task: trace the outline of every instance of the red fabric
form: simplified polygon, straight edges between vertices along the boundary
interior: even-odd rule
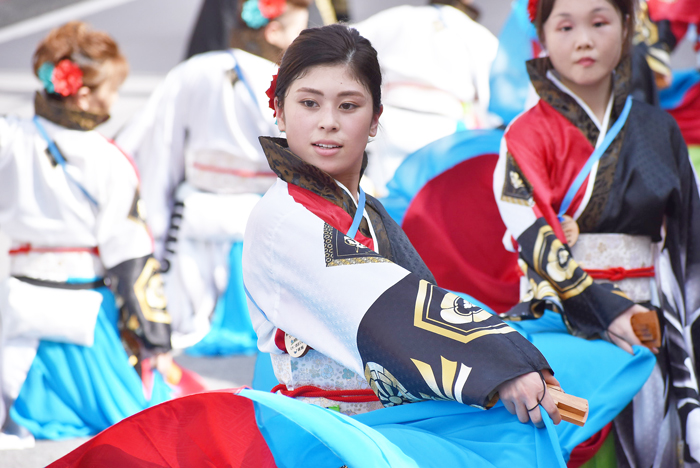
[[[687,92],[680,105],[675,108],[668,111],[674,118],[677,122],[681,130],[683,137],[688,145],[700,145],[700,125],[697,123],[700,122],[700,82],[691,87]]]
[[[611,431],[612,423],[609,423],[590,438],[577,446],[572,451],[567,466],[569,468],[578,468],[590,460],[598,451],[602,446]]]
[[[284,395],[290,397],[310,397],[308,398],[319,397],[326,398],[333,401],[358,403],[367,402],[380,401],[375,393],[370,389],[331,390],[326,390],[313,386],[303,386],[290,391],[285,384],[279,384],[270,391],[273,393],[279,392]]]
[[[651,267],[631,269],[626,269],[622,267],[614,267],[606,269],[584,269],[593,279],[604,279],[612,281],[620,281],[627,278],[644,278],[648,277],[651,278],[655,277],[655,270],[653,266]]]
[[[180,366],[177,363],[173,362],[173,366],[177,367],[181,373],[180,378],[178,382],[171,382],[169,378],[165,380],[173,390],[173,397],[179,397],[207,391],[207,388],[200,376],[195,372]]]
[[[49,466],[53,468],[89,468],[98,466],[102,468],[189,468],[193,467],[272,468],[276,467],[272,454],[256,424],[254,406],[251,400],[236,395],[236,389],[215,392],[201,393],[169,401],[138,413],[107,429]]]
[[[513,122],[505,137],[508,148],[525,176],[534,189],[535,212],[538,217],[543,216],[561,241],[565,243],[566,239],[557,217],[560,206],[570,186],[595,149],[580,130],[546,102],[541,100],[535,106]],[[573,200],[566,214],[573,215],[583,200],[588,182],[587,177]]]
[[[98,247],[32,247],[31,244],[25,244],[13,249],[9,250],[9,255],[27,254],[31,252],[42,253],[77,253],[86,252],[94,255],[99,256],[99,251]]]
[[[331,226],[343,233],[347,233],[352,224],[353,220],[351,216],[341,208],[333,203],[314,193],[290,183],[288,185],[288,191],[295,201],[303,206],[322,220]],[[358,230],[354,239],[369,248],[373,250],[374,248],[373,240],[365,236]]]
[[[274,341],[277,348],[281,350],[285,353],[287,353],[285,339],[285,332],[282,330],[278,328],[275,333],[275,337]]]
[[[402,226],[412,243],[435,277],[438,285],[444,288],[469,294],[498,312],[505,312],[519,301],[519,277],[521,273],[517,263],[518,255],[503,248],[502,241],[506,229],[493,196],[492,179],[498,155],[489,154],[469,159],[442,173],[427,183],[414,198],[406,212]]]
[[[700,0],[647,0],[650,18],[654,21],[666,20],[682,22],[688,24],[696,24],[700,23]]]
[[[196,162],[192,165],[195,168],[203,171],[233,175],[241,177],[272,177],[277,178],[276,174],[272,173],[268,171],[253,171],[241,169],[233,168],[229,168],[211,165],[203,164]]]

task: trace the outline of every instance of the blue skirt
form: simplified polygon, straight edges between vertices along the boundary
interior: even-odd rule
[[[154,381],[150,401],[145,398],[142,382],[136,371],[128,362],[128,356],[121,342],[117,325],[119,313],[112,293],[107,287],[96,289],[104,297],[96,321],[94,344],[90,347],[41,340],[35,357],[19,395],[10,412],[11,418],[31,431],[37,439],[61,439],[94,435],[125,418],[146,408],[169,399],[171,391],[160,375],[154,371]]]
[[[560,315],[548,310],[539,320],[508,323],[536,345],[547,359],[565,392],[588,399],[589,417],[583,428],[563,421],[556,427],[542,410],[547,430],[538,430],[531,424],[522,424],[499,403],[492,409],[484,411],[464,406],[454,402],[430,401],[382,409],[349,418],[325,414],[313,405],[296,405],[272,395],[241,391],[240,395],[254,400],[260,429],[272,451],[279,466],[294,466],[293,458],[307,456],[300,447],[312,446],[317,456],[324,452],[318,445],[325,447],[348,465],[355,455],[345,452],[348,419],[361,423],[353,432],[368,427],[382,434],[389,445],[366,441],[356,447],[357,457],[368,449],[367,445],[377,445],[383,454],[397,449],[414,463],[364,465],[356,459],[357,466],[418,466],[422,467],[467,466],[543,466],[562,466],[563,460],[568,460],[572,450],[598,432],[625,408],[644,384],[656,363],[656,357],[646,348],[635,347],[633,356],[603,340],[586,340],[570,335]],[[268,391],[276,383],[269,356],[265,352],[257,358],[253,388]]]
[[[257,337],[253,329],[248,310],[247,301],[243,284],[242,263],[242,256],[243,242],[233,243],[229,256],[229,269],[230,273],[227,288],[217,302],[213,316],[210,331],[201,341],[186,350],[187,354],[198,356],[204,356],[246,354],[254,354],[257,350]]]

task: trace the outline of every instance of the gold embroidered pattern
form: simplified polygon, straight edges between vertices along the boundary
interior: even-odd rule
[[[350,238],[324,222],[324,233],[323,231],[325,263],[327,267],[351,265],[369,263],[392,263],[374,251],[355,240]]]
[[[478,307],[451,293],[447,293],[438,303],[434,298],[435,286],[421,279],[415,304],[414,315],[414,326],[466,344],[480,337],[492,334],[505,334],[516,331],[489,313]]]
[[[592,278],[580,269],[577,271],[578,264],[573,259],[568,251],[554,233],[551,227],[545,224],[539,229],[533,250],[534,268],[539,275],[550,280],[551,284],[559,291],[559,297],[564,300],[578,295],[593,283]]]
[[[141,273],[134,284],[134,291],[143,313],[146,320],[156,323],[171,323],[171,318],[169,314],[165,309],[167,304],[164,292],[162,278],[160,274],[160,266],[158,261],[152,257],[147,260]]]
[[[384,367],[374,362],[367,362],[365,369],[365,377],[371,388],[385,407],[397,406],[398,405],[420,401],[421,399],[413,395]]]
[[[511,154],[507,152],[506,163],[506,174],[501,199],[503,201],[526,206],[533,206],[534,203],[532,193],[532,187],[523,174],[517,163]]]

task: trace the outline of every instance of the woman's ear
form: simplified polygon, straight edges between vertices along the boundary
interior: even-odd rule
[[[71,98],[73,105],[79,109],[86,112],[90,110],[91,93],[91,89],[86,86],[82,86]]]
[[[383,111],[383,106],[384,105],[380,106],[379,111],[373,115],[370,127],[369,135],[370,137],[374,137],[377,135],[379,119]]]
[[[278,129],[282,132],[286,131],[284,108],[281,106],[277,97],[275,97],[274,102],[275,110],[277,118],[277,123]]]
[[[279,21],[275,20],[271,20],[264,28],[263,32],[263,36],[266,42],[278,48],[283,50],[287,48],[288,44],[285,43],[285,31],[283,25]]]

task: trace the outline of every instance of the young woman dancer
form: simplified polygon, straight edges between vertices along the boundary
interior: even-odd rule
[[[380,203],[360,190],[359,181],[367,162],[364,153],[368,138],[376,133],[381,110],[381,76],[375,50],[357,31],[340,25],[304,30],[286,52],[270,93],[280,127],[288,139],[263,137],[259,140],[278,179],[253,210],[246,229],[242,269],[260,350],[272,353],[275,372],[281,383],[276,394],[245,389],[232,393],[212,393],[180,399],[150,410],[100,435],[64,460],[69,466],[117,446],[123,455],[153,461],[153,446],[174,445],[159,436],[161,424],[168,424],[169,440],[179,439],[177,453],[206,453],[215,466],[246,458],[240,466],[283,466],[355,467],[530,466],[565,466],[556,439],[550,437],[552,424],[561,418],[546,384],[558,385],[544,357],[533,345],[495,316],[434,285],[433,278],[396,223],[391,220]],[[132,428],[146,424],[156,438],[129,448],[121,442]],[[236,454],[224,453],[221,442],[236,440]],[[254,416],[260,432],[243,429]],[[208,428],[200,437],[197,427]]]
[[[35,117],[28,119],[0,117],[0,228],[11,238],[10,277],[0,284],[0,311],[2,315],[3,399],[10,413],[0,437],[0,448],[19,448],[28,443],[18,423],[39,438],[61,438],[91,435],[148,406],[168,398],[171,392],[159,377],[147,397],[135,367],[147,373],[153,358],[170,351],[170,319],[162,292],[158,263],[153,257],[152,240],[142,216],[138,176],[130,160],[115,145],[93,129],[109,118],[109,111],[128,72],[128,63],[111,37],[80,22],[72,22],[51,31],[39,45],[33,57],[33,68],[44,89],[35,96]],[[129,346],[129,356],[121,342]]]
[[[524,272],[522,302],[515,312],[519,318],[535,318],[560,313],[559,326],[586,338],[602,336],[629,352],[640,343],[630,322],[634,315],[651,310],[659,311],[663,334],[662,346],[646,344],[658,352],[656,369],[631,406],[615,421],[619,456],[632,466],[677,466],[679,449],[687,462],[700,460],[700,417],[694,347],[700,337],[697,318],[700,307],[700,201],[693,171],[678,127],[667,113],[631,98],[629,49],[634,28],[635,0],[531,0],[530,13],[548,57],[528,61],[528,73],[540,99],[537,104],[514,120],[506,131],[494,177],[494,193],[509,234],[505,242],[519,249],[521,267]]]
[[[275,180],[257,140],[259,135],[277,135],[278,131],[265,94],[279,58],[299,32],[307,26],[309,0],[247,0],[238,2],[237,22],[231,36],[231,49],[197,55],[174,68],[151,97],[143,113],[129,124],[117,137],[118,144],[134,157],[142,175],[143,198],[149,210],[149,224],[155,236],[157,258],[163,262],[165,290],[173,320],[173,346],[180,349],[199,343],[193,351],[205,354],[251,353],[255,351],[255,335],[250,324],[240,270],[240,259],[244,232],[250,210]]]

